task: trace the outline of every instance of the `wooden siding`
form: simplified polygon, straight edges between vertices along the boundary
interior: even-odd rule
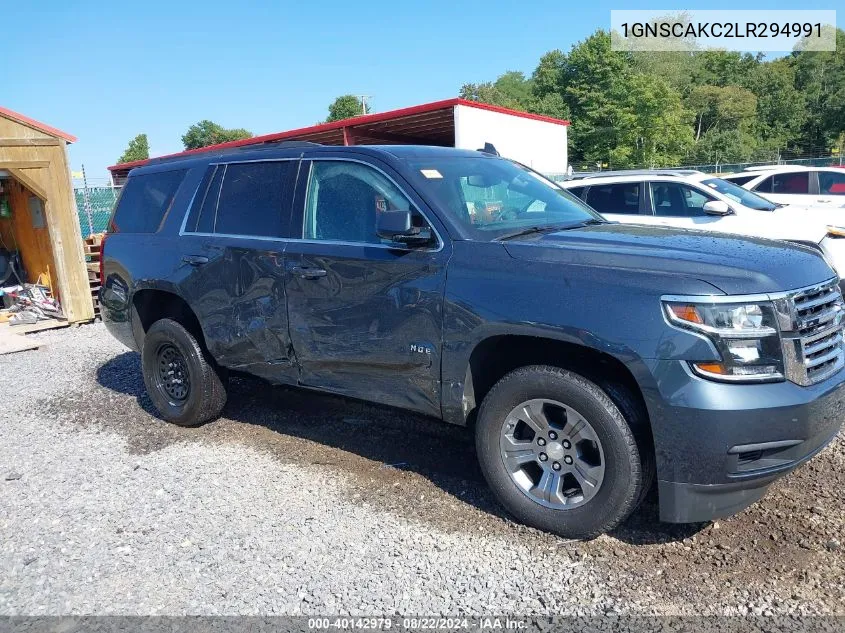
[[[35,256],[26,253],[24,244],[20,244],[23,258],[29,274],[36,273],[26,263],[28,257],[36,268],[49,262],[53,288],[70,322],[90,320],[94,317],[82,240],[71,182],[65,141],[17,121],[0,116],[0,138],[5,140],[0,146],[0,169],[6,169],[27,189],[44,200],[47,241],[37,237],[34,247],[49,253]],[[31,144],[15,145],[11,139],[45,139],[60,141],[53,145]],[[24,199],[24,212],[29,220],[29,212]]]

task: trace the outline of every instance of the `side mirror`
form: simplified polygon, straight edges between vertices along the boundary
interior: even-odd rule
[[[384,211],[377,215],[376,232],[380,238],[411,245],[421,245],[429,243],[431,239],[430,230],[413,226],[413,214],[411,210]]]
[[[706,214],[720,216],[730,215],[733,211],[726,202],[719,200],[707,201],[703,206],[702,209]]]

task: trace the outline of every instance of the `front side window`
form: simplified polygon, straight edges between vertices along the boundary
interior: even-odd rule
[[[841,195],[845,196],[845,169],[842,173],[828,172],[818,172],[820,191],[821,194],[830,195]]]
[[[486,240],[495,239],[525,228],[562,226],[588,222],[602,221],[601,217],[571,193],[527,168],[507,160],[483,155],[474,156],[442,154],[409,162],[421,191],[455,222],[473,239]]]
[[[412,204],[393,182],[376,169],[360,163],[344,161],[318,160],[313,162],[308,188],[304,218],[303,237],[309,239],[377,244],[388,243],[376,235],[376,221],[379,214],[386,211],[413,211]],[[414,221],[417,226],[426,226],[425,220],[416,212]]]
[[[600,213],[615,214],[639,214],[639,202],[640,182],[631,182],[629,183],[605,184],[591,185],[587,193],[586,202],[594,209]]]
[[[809,172],[785,172],[772,175],[760,182],[753,190],[763,193],[782,194],[805,194],[809,193]]]
[[[665,217],[694,217],[707,215],[703,209],[704,204],[715,199],[692,187],[681,183],[671,182],[652,182],[651,186],[652,202],[655,215]]]

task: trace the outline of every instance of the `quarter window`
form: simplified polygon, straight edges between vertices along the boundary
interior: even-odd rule
[[[652,201],[655,215],[665,217],[693,217],[706,215],[703,209],[704,203],[715,199],[692,187],[680,183],[670,182],[653,182],[651,186]]]
[[[368,166],[355,162],[325,160],[313,162],[307,194],[303,233],[305,239],[341,241],[380,244],[385,242],[376,235],[376,221],[378,214],[386,211],[411,210],[412,204],[391,181],[378,171]],[[414,222],[419,226],[425,226],[425,220],[418,214]]]
[[[171,206],[174,196],[186,173],[186,170],[173,170],[130,177],[123,189],[112,222],[113,230],[130,233],[152,233],[157,232]]]

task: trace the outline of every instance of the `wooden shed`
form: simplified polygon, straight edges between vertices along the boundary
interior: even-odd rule
[[[0,106],[0,182],[3,192],[0,196],[0,248],[20,253],[27,282],[34,283],[40,278],[51,286],[54,297],[58,299],[69,322],[87,321],[94,317],[91,293],[80,227],[74,198],[66,146],[76,141],[74,136]]]

